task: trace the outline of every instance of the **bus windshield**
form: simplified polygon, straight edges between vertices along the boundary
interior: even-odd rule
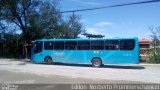
[[[37,41],[39,42],[35,42],[34,47],[34,53],[38,53],[42,52],[42,47],[43,45],[41,41]]]

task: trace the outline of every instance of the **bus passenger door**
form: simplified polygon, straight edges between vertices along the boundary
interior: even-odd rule
[[[65,54],[64,51],[64,41],[55,41],[54,44],[54,50],[53,54],[54,60],[53,62],[62,62],[63,63],[65,58],[64,55]]]
[[[64,58],[65,56],[64,61],[66,63],[77,63],[77,55],[76,50],[77,52],[76,48],[77,50],[77,41],[65,41],[65,45]]]
[[[42,56],[43,46],[43,42],[42,41],[39,41],[35,42],[34,46],[34,50],[33,61],[38,62],[42,62],[43,60]]]

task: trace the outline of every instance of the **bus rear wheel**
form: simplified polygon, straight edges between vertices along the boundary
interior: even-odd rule
[[[48,64],[52,64],[53,62],[52,58],[48,56],[45,58],[45,63]]]
[[[95,67],[101,67],[102,66],[102,62],[100,58],[93,58],[92,61],[92,66]]]

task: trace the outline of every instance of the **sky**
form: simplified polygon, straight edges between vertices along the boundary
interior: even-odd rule
[[[80,21],[85,29],[87,33],[97,34],[101,34],[106,36],[106,38],[112,38],[116,37],[125,38],[134,37],[138,37],[141,39],[149,39],[151,34],[151,31],[147,28],[151,26],[156,27],[160,26],[160,2],[156,3],[142,4],[137,5],[133,5],[120,7],[108,8],[90,11],[80,12],[78,12],[74,13],[81,16],[81,20]],[[128,3],[133,2],[146,1],[148,0],[61,0],[60,4],[61,10],[62,11],[90,8],[106,6],[120,4]],[[73,13],[65,13],[65,16],[72,14]],[[79,36],[83,37],[82,35]]]

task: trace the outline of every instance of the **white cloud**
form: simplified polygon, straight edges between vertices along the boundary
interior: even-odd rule
[[[110,22],[99,22],[95,24],[91,27],[87,27],[86,29],[86,33],[93,34],[98,34],[106,36],[108,38],[112,38],[112,35],[108,33],[110,32],[106,29],[106,26],[110,26],[114,24]]]
[[[99,22],[95,24],[95,26],[100,27],[110,26],[114,24],[110,22]]]
[[[101,34],[101,32],[97,32],[99,31],[95,28],[87,28],[86,31],[87,33],[96,34]]]

